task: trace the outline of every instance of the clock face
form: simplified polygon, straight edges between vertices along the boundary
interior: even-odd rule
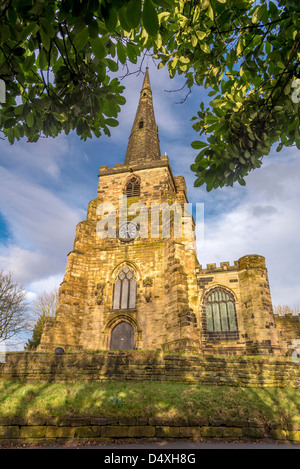
[[[138,235],[138,231],[137,226],[135,223],[131,222],[126,222],[128,223],[123,223],[119,228],[118,232],[118,236],[121,241],[131,241],[135,239]]]

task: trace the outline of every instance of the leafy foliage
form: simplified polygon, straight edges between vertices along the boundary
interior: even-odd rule
[[[126,56],[121,25],[117,26],[118,17],[126,11],[122,5],[132,6],[132,1],[101,4],[96,0],[82,2],[69,0],[62,1],[26,0],[6,1],[2,5],[2,12],[0,18],[0,77],[5,81],[7,89],[7,98],[0,115],[0,126],[11,143],[25,135],[31,141],[37,141],[40,135],[56,137],[62,130],[68,134],[70,130],[75,129],[82,139],[91,138],[93,133],[96,137],[100,137],[102,130],[105,134],[110,135],[109,127],[118,125],[116,118],[125,100],[122,95],[123,89],[117,78],[111,79],[108,74],[109,70],[118,71],[118,59],[122,62]],[[136,54],[136,48],[131,55]]]
[[[58,288],[54,288],[51,292],[43,292],[35,299],[31,305],[30,312],[29,316],[32,330],[32,337],[27,342],[24,349],[31,350],[35,350],[40,343],[44,327],[48,323],[54,322],[55,320],[56,309],[58,305],[58,297],[59,293]]]
[[[26,343],[24,349],[27,350],[36,350],[40,343],[44,327],[46,323],[54,319],[50,318],[43,314],[38,319],[33,330],[32,336],[30,340],[29,338]]]
[[[299,99],[293,99],[293,86],[298,86],[296,78],[300,75],[300,28],[299,3],[295,1],[266,1],[238,0],[202,0],[198,2],[178,2],[171,15],[161,14],[161,28],[165,33],[162,37],[163,48],[158,51],[161,66],[168,65],[171,77],[176,73],[184,73],[187,78],[187,85],[191,87],[195,83],[211,89],[209,96],[213,97],[208,108],[204,109],[204,103],[200,103],[200,110],[194,118],[194,129],[202,135],[208,135],[207,141],[196,141],[191,144],[193,148],[200,150],[191,168],[196,174],[195,187],[206,183],[207,190],[232,184],[236,181],[245,186],[245,176],[252,170],[261,166],[263,156],[269,154],[272,144],[279,141],[278,152],[284,146],[296,145],[300,150],[299,117]]]
[[[196,174],[195,186],[206,184],[207,190],[238,182],[245,186],[245,176],[252,170],[261,166],[263,157],[268,154],[272,145],[278,141],[278,152],[284,146],[296,145],[300,149],[299,121],[300,33],[299,5],[297,0],[180,0],[88,0],[83,2],[74,0],[3,0],[0,13],[0,77],[7,84],[7,100],[0,113],[0,127],[11,143],[25,135],[31,141],[36,141],[40,135],[55,136],[62,131],[68,133],[72,128],[84,139],[110,133],[109,127],[118,125],[117,116],[125,100],[122,95],[123,89],[117,78],[110,79],[109,73],[118,71],[119,64],[135,63],[145,51],[151,51],[158,60],[158,67],[168,67],[171,79],[177,73],[185,76],[187,87],[200,86],[210,89],[211,100],[207,108],[201,102],[199,112],[193,119],[193,127],[201,135],[207,135],[206,141],[197,140],[191,144],[199,152],[191,168]]]

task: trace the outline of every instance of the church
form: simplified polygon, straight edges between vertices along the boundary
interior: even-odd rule
[[[53,351],[158,350],[174,352],[196,352],[210,354],[264,355],[281,353],[281,343],[273,311],[265,259],[259,255],[245,255],[231,265],[227,262],[202,266],[197,259],[194,221],[185,208],[188,204],[186,183],[183,176],[174,175],[167,156],[161,156],[158,129],[156,123],[148,67],[145,74],[135,117],[129,139],[124,163],[116,163],[113,168],[100,166],[97,197],[89,203],[86,219],[77,225],[73,248],[68,255],[65,275],[59,291],[59,302],[54,320],[45,324],[39,351]]]

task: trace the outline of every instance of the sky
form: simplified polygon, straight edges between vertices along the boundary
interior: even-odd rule
[[[89,201],[96,198],[99,169],[102,164],[112,168],[116,162],[124,162],[128,139],[136,111],[144,76],[140,74],[124,77],[120,83],[126,87],[125,96],[127,101],[119,116],[119,126],[111,129],[111,137],[104,136],[83,142],[74,132],[68,135],[62,134],[55,138],[41,138],[37,143],[29,143],[24,139],[11,145],[6,141],[0,140],[0,270],[11,271],[15,280],[22,284],[30,301],[45,291],[50,291],[62,282],[65,270],[68,253],[72,250],[76,224],[85,219]],[[197,247],[199,263],[204,267],[209,263],[232,262],[247,254],[259,254],[266,258],[273,304],[278,305],[300,306],[299,219],[300,187],[299,181],[300,165],[299,151],[296,147],[286,148],[278,153],[274,149],[264,159],[262,167],[252,172],[246,179],[246,186],[235,185],[214,190],[208,193],[204,187],[194,188],[195,174],[189,169],[198,153],[189,145],[200,136],[193,130],[191,118],[197,113],[201,101],[206,99],[206,92],[200,87],[194,88],[183,104],[178,103],[186,96],[187,90],[176,91],[184,85],[184,77],[170,78],[165,68],[158,70],[150,61],[149,68],[155,114],[158,127],[162,155],[167,153],[174,176],[185,176],[189,203],[204,203],[204,240],[199,240]]]

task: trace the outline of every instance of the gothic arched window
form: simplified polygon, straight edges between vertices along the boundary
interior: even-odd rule
[[[136,285],[135,272],[126,265],[118,274],[115,280],[113,291],[113,309],[120,310],[134,309],[136,304]]]
[[[205,299],[205,311],[206,333],[208,338],[214,339],[231,339],[238,338],[238,330],[234,298],[232,294],[226,290],[221,288],[214,288]]]
[[[136,197],[140,195],[140,182],[138,178],[134,176],[126,183],[125,194],[129,197]]]

